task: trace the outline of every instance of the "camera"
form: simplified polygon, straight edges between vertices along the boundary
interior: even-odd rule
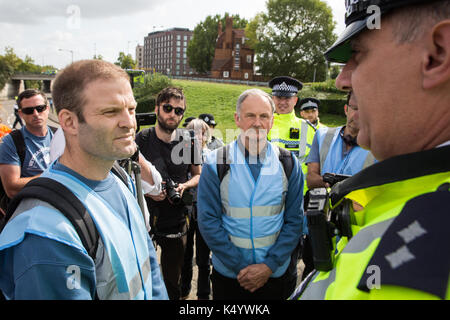
[[[162,189],[167,191],[166,192],[167,196],[170,202],[176,205],[180,204],[182,199],[182,198],[179,192],[175,190],[178,186],[178,184],[173,181],[173,180],[169,178],[164,180],[162,185]]]
[[[151,113],[137,113],[136,116],[137,128],[136,132],[139,132],[140,130],[140,126],[153,125],[156,123],[157,118],[155,113],[153,112],[149,112]]]
[[[322,178],[324,182],[329,183],[331,187],[332,186],[333,186],[337,183],[343,181],[348,178],[352,176],[348,175],[344,175],[329,173],[325,173]]]

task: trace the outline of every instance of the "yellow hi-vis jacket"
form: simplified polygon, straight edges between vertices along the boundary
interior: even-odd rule
[[[268,140],[275,144],[292,152],[297,156],[301,164],[303,173],[306,178],[307,166],[305,162],[309,154],[312,144],[314,138],[315,130],[302,119],[297,117],[296,117],[294,109],[290,114],[274,114],[274,123],[272,128],[268,134]],[[307,191],[306,179],[305,178],[304,193]]]
[[[334,187],[331,194],[331,202],[335,204],[344,197],[351,199],[363,205],[364,210],[354,213],[356,224],[352,225],[353,237],[349,240],[344,237],[338,242],[333,269],[328,272],[312,272],[291,296],[291,299],[305,300],[312,299],[450,299],[449,277],[450,271],[450,234],[447,229],[450,223],[450,145],[430,150],[395,157],[375,164]]]

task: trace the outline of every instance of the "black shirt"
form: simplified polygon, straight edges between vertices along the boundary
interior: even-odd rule
[[[154,127],[141,131],[136,137],[136,142],[143,156],[154,165],[161,175],[164,181],[169,178],[176,183],[182,183],[187,182],[191,164],[196,159],[192,151],[189,131],[182,129],[177,129],[174,141],[167,143],[158,138]],[[186,216],[188,212],[188,205],[182,202],[179,206],[170,203],[167,198],[162,201],[155,201],[147,196],[146,200],[152,221],[152,228],[156,228],[156,232],[173,233],[179,232],[184,226],[186,222]],[[157,222],[153,225],[155,218]]]

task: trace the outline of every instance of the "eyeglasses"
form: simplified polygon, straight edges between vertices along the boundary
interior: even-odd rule
[[[34,113],[34,110],[37,110],[39,114],[40,113],[47,109],[47,105],[41,105],[32,107],[21,108],[22,113],[27,114],[25,115],[30,115]]]
[[[165,113],[171,113],[173,109],[175,113],[175,114],[179,116],[182,116],[184,113],[185,111],[186,110],[180,107],[174,107],[170,104],[165,104],[162,106]]]

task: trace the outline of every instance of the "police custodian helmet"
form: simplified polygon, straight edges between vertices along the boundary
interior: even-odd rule
[[[326,59],[331,62],[346,63],[351,58],[352,52],[350,44],[351,39],[362,31],[366,29],[369,21],[375,12],[369,8],[374,5],[378,6],[380,14],[384,14],[394,9],[410,5],[425,3],[429,3],[435,1],[443,1],[441,0],[345,0],[346,10],[346,15],[345,20],[346,28],[335,43],[325,52]]]

